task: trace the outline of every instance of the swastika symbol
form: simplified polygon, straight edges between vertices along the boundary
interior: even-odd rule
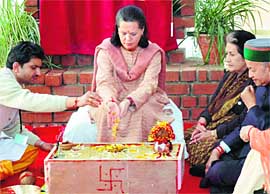
[[[111,192],[115,191],[123,194],[125,193],[123,187],[123,180],[116,178],[119,177],[120,173],[126,169],[122,168],[112,168],[112,167],[107,171],[103,170],[102,165],[100,165],[99,168],[99,182],[103,184],[104,184],[104,188],[97,188],[98,191],[111,191]],[[103,178],[106,177],[108,178]]]

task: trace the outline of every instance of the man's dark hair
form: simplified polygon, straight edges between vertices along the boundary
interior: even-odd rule
[[[139,8],[135,6],[127,6],[122,8],[117,12],[116,17],[115,29],[112,36],[111,41],[111,42],[113,45],[118,47],[122,45],[120,41],[120,38],[118,32],[118,28],[121,21],[130,22],[138,22],[139,26],[140,29],[144,29],[143,35],[142,36],[139,42],[139,46],[143,48],[145,48],[149,45],[148,38],[148,31],[147,29],[145,16],[142,10]]]
[[[45,55],[43,50],[39,45],[29,41],[24,41],[20,42],[9,51],[11,52],[9,52],[6,64],[6,67],[10,69],[13,69],[13,63],[16,62],[17,62],[23,67],[24,64],[28,62],[33,58],[38,58],[42,60],[46,59],[45,58]]]

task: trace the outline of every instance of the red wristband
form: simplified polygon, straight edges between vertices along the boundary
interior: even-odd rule
[[[73,104],[72,108],[74,108],[74,109],[78,107],[78,98],[77,96],[74,102],[74,106]]]
[[[222,147],[221,146],[218,146],[215,148],[218,152],[220,157],[224,152],[224,151]]]

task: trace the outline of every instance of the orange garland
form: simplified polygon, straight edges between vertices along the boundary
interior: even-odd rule
[[[168,122],[162,121],[158,121],[156,125],[155,126],[151,128],[150,133],[148,137],[148,141],[152,141],[162,143],[170,141],[174,139],[175,139],[175,135],[173,131],[172,127]]]

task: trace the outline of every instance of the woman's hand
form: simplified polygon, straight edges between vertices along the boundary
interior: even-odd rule
[[[108,107],[107,123],[109,128],[113,128],[112,127],[116,120],[118,120],[120,117],[120,111],[119,107],[116,102],[112,101],[110,101],[106,103],[107,109]]]
[[[205,127],[201,126],[199,130],[200,132],[194,135],[191,142],[189,143],[191,144],[199,142],[204,140],[207,139],[212,136],[212,135],[211,131],[206,129]]]
[[[208,131],[205,126],[206,126],[206,122],[205,118],[201,117],[199,118],[201,119],[199,119],[195,128],[195,129],[191,135],[191,140],[193,140],[189,143],[191,144],[196,143],[208,137],[208,134],[205,132],[209,132]],[[210,134],[211,136],[211,131]]]
[[[120,118],[124,117],[127,113],[128,111],[128,109],[130,105],[130,101],[128,99],[124,99],[119,105],[120,113]]]

